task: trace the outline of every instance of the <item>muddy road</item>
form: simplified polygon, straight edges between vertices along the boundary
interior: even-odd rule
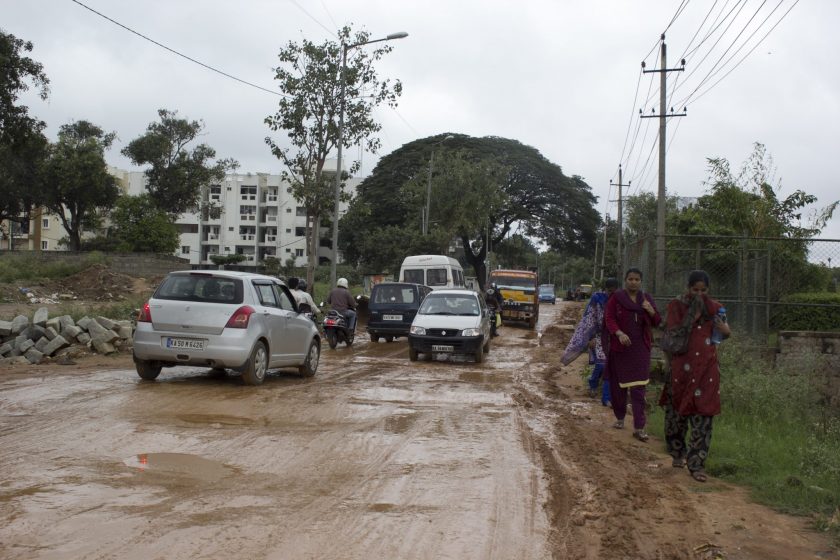
[[[361,336],[353,348],[324,349],[317,377],[303,380],[291,372],[273,372],[261,387],[245,387],[238,378],[192,368],[165,369],[156,383],[140,382],[126,356],[104,368],[103,363],[0,372],[0,558],[80,558],[165,559],[210,558],[332,559],[407,558],[417,559],[638,558],[837,558],[826,539],[807,530],[805,520],[782,516],[748,502],[743,491],[712,479],[705,486],[690,480],[685,471],[672,469],[659,441],[635,442],[628,431],[611,430],[609,413],[586,395],[580,375],[582,360],[562,369],[558,360],[581,304],[543,305],[538,332],[505,326],[483,365],[467,361],[409,362],[405,341],[371,343]]]

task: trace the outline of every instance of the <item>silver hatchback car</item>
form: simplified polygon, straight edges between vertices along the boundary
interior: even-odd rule
[[[315,376],[320,358],[321,342],[316,325],[306,314],[298,312],[294,299],[285,285],[274,277],[244,272],[215,270],[173,272],[166,276],[139,314],[133,340],[134,361],[140,378],[155,380],[163,367],[186,365],[240,371],[246,384],[255,385],[262,383],[269,368],[296,367],[303,376]]]

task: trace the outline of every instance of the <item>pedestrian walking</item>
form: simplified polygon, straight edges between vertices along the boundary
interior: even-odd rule
[[[626,273],[624,279],[624,289],[616,291],[608,300],[605,313],[605,323],[609,338],[605,374],[610,384],[613,411],[616,418],[614,428],[623,429],[629,391],[632,410],[634,427],[633,437],[641,441],[646,441],[650,438],[646,432],[645,399],[646,387],[650,379],[649,375],[652,343],[652,328],[660,325],[661,318],[651,295],[641,290],[642,280],[642,272],[637,268],[630,268]]]
[[[681,354],[670,356],[670,370],[659,402],[665,409],[665,436],[667,449],[672,458],[672,465],[680,469],[687,464],[691,477],[700,482],[706,482],[705,461],[710,450],[713,417],[720,414],[720,373],[717,355],[717,345],[713,343],[713,330],[717,329],[725,339],[731,335],[729,324],[723,321],[718,313],[723,305],[709,296],[710,280],[706,271],[696,270],[689,273],[686,292],[669,303],[666,316],[666,329],[674,329],[685,322],[690,325],[687,350]],[[691,434],[686,446],[686,433],[690,424]],[[685,319],[690,316],[690,323]]]
[[[605,282],[605,290],[593,294],[584,311],[583,315],[572,336],[561,359],[562,365],[568,365],[584,352],[589,352],[589,363],[593,368],[588,380],[590,397],[596,397],[603,373],[607,358],[602,341],[606,305],[609,298],[618,288],[619,284],[616,278],[608,278]],[[609,384],[605,379],[601,391],[601,403],[605,406],[611,406],[611,401]]]

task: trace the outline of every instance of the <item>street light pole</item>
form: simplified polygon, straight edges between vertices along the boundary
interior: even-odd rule
[[[337,153],[334,186],[334,205],[332,239],[332,255],[330,275],[330,287],[336,286],[338,251],[338,227],[340,204],[342,161],[346,82],[345,78],[347,59],[347,51],[353,48],[373,43],[404,38],[409,34],[405,32],[397,32],[383,38],[355,43],[350,45],[342,44],[341,64],[339,72],[340,92],[339,115],[339,124],[336,142]]]

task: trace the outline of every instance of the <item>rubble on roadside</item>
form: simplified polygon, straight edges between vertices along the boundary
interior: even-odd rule
[[[85,352],[93,352],[106,355],[124,351],[130,349],[132,341],[132,321],[115,321],[102,316],[92,317],[86,316],[75,322],[69,314],[49,318],[49,310],[44,306],[35,311],[31,319],[25,315],[18,315],[10,321],[0,320],[0,366],[19,364],[36,364],[51,360],[62,361]]]

